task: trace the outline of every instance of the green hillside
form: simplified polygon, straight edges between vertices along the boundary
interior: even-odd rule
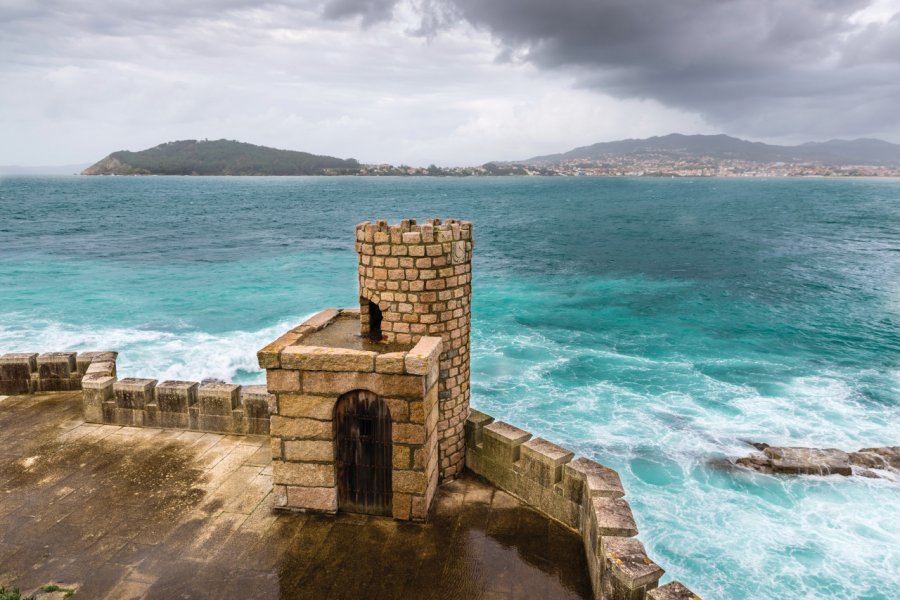
[[[115,152],[83,171],[83,175],[310,175],[355,174],[361,165],[354,159],[343,159],[295,151],[283,150],[223,139],[212,141],[185,140],[165,143],[139,152],[121,151]]]

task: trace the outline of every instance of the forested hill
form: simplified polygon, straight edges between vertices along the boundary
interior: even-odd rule
[[[356,174],[361,166],[355,159],[343,159],[295,151],[283,150],[223,139],[212,141],[185,140],[170,142],[139,152],[121,151],[115,152],[84,170],[82,175],[311,175]]]

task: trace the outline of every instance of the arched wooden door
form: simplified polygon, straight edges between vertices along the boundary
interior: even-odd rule
[[[392,515],[392,437],[390,413],[386,403],[374,393],[363,390],[355,390],[340,396],[335,408],[335,456],[338,491],[338,509],[344,511],[388,516]]]

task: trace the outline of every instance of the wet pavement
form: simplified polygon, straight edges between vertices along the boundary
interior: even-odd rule
[[[432,598],[436,599],[589,598],[590,590],[580,538],[520,504],[516,499],[469,476],[441,488],[428,523],[423,525],[353,514],[334,517],[272,512],[269,438],[85,424],[80,417],[80,392],[0,398],[0,585],[30,591],[56,581],[79,588],[75,597],[124,600],[130,598]]]

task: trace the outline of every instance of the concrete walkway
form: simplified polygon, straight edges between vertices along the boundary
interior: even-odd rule
[[[61,583],[78,589],[75,597],[125,600],[131,598],[317,598],[432,598],[436,599],[589,598],[590,590],[580,538],[520,504],[516,499],[469,476],[441,488],[428,524],[420,525],[352,514],[333,517],[272,512],[269,438],[85,424],[80,417],[80,392],[0,398],[0,584],[30,592],[46,584]]]

